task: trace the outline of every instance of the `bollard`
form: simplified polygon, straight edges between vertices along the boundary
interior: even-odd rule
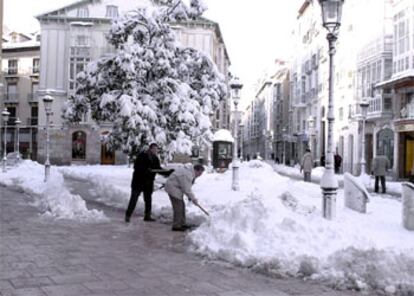
[[[402,185],[402,196],[403,216],[402,214],[403,220],[403,225],[407,230],[414,231],[414,184],[409,182],[403,182]]]
[[[346,207],[361,213],[366,213],[366,205],[369,200],[369,194],[360,179],[357,178],[348,173],[344,173],[344,201]]]

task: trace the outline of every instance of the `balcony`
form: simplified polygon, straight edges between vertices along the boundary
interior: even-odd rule
[[[383,94],[383,96],[377,96],[373,98],[368,98],[369,105],[367,115],[367,119],[369,120],[373,120],[387,118],[391,119],[393,117],[392,102],[392,96],[389,94]]]
[[[12,67],[10,68],[6,68],[3,72],[3,74],[5,77],[16,76],[18,75],[18,68],[16,67]]]
[[[37,94],[33,93],[30,93],[27,95],[27,99],[28,103],[38,103],[38,98]]]
[[[6,95],[5,93],[3,97],[4,99],[4,103],[15,103],[15,104],[19,102],[19,95],[14,93],[10,94],[11,93],[6,93]]]

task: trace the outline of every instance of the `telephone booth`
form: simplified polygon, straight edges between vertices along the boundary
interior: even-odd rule
[[[234,140],[229,131],[224,129],[222,129],[217,131],[214,135],[213,140],[213,166],[216,170],[223,171],[227,169],[232,160],[233,152],[232,154],[233,148],[233,144]]]

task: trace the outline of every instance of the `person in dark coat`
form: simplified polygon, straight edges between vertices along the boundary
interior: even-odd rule
[[[373,172],[372,172],[375,177],[375,183],[374,190],[377,194],[379,191],[379,181],[381,182],[382,192],[382,193],[386,193],[386,181],[385,177],[389,168],[390,168],[390,163],[388,159],[385,155],[377,155],[373,160]]]
[[[158,157],[158,144],[152,143],[147,151],[140,153],[136,159],[134,163],[134,169],[133,176],[131,184],[131,194],[129,204],[125,216],[125,222],[128,223],[130,222],[130,218],[135,209],[138,199],[139,195],[143,192],[145,205],[144,220],[151,222],[156,220],[151,217],[152,203],[152,197],[155,175],[155,173],[151,170],[156,169],[162,169],[160,165],[160,161]]]
[[[323,152],[320,158],[320,166],[325,167],[325,155]]]
[[[342,164],[342,158],[337,152],[334,156],[334,165],[335,173],[338,174],[340,173],[340,169]]]

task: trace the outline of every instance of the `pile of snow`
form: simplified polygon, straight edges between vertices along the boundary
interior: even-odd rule
[[[263,272],[280,276],[304,277],[323,282],[340,289],[379,290],[390,292],[414,291],[414,235],[401,226],[401,203],[395,200],[376,198],[371,201],[366,215],[351,211],[343,206],[343,190],[338,191],[337,206],[337,218],[333,221],[323,220],[321,212],[321,190],[319,185],[294,181],[281,177],[274,173],[268,165],[258,166],[254,162],[243,163],[240,169],[241,183],[241,190],[233,203],[212,213],[211,219],[190,234],[189,238],[193,245],[195,251],[210,258],[226,260],[235,264],[255,269]],[[231,174],[227,174],[226,183],[231,184]],[[227,196],[226,187],[222,188],[222,196]]]
[[[46,184],[44,181],[44,166],[28,160],[23,160],[17,166],[9,168],[7,172],[1,174],[0,184],[26,193],[34,198],[34,205],[38,206],[44,214],[43,215],[61,219],[71,219],[81,221],[89,222],[105,220],[106,218],[102,212],[94,209],[90,210],[86,207],[86,203],[80,196],[71,194],[65,186],[63,176],[52,166],[50,178]]]
[[[242,266],[273,275],[300,277],[318,281],[340,289],[376,290],[386,294],[405,294],[414,293],[414,234],[402,228],[402,206],[400,201],[373,195],[368,205],[367,214],[360,214],[344,207],[343,190],[339,188],[337,199],[337,217],[332,222],[322,218],[321,209],[321,190],[318,184],[297,181],[281,176],[269,165],[264,162],[256,160],[240,164],[240,191],[231,191],[232,173],[230,169],[224,173],[205,173],[195,181],[193,189],[201,205],[211,214],[209,218],[190,202],[186,209],[188,222],[200,224],[199,228],[189,233],[188,238],[194,251],[209,258],[224,260]],[[58,168],[65,176],[88,182],[96,200],[109,205],[125,209],[129,200],[132,169],[125,166],[80,166]],[[172,217],[172,210],[167,194],[162,190],[156,190],[153,195],[153,214],[161,220],[166,219],[170,224]],[[136,217],[142,217],[143,203],[141,195],[132,223],[136,223]]]

